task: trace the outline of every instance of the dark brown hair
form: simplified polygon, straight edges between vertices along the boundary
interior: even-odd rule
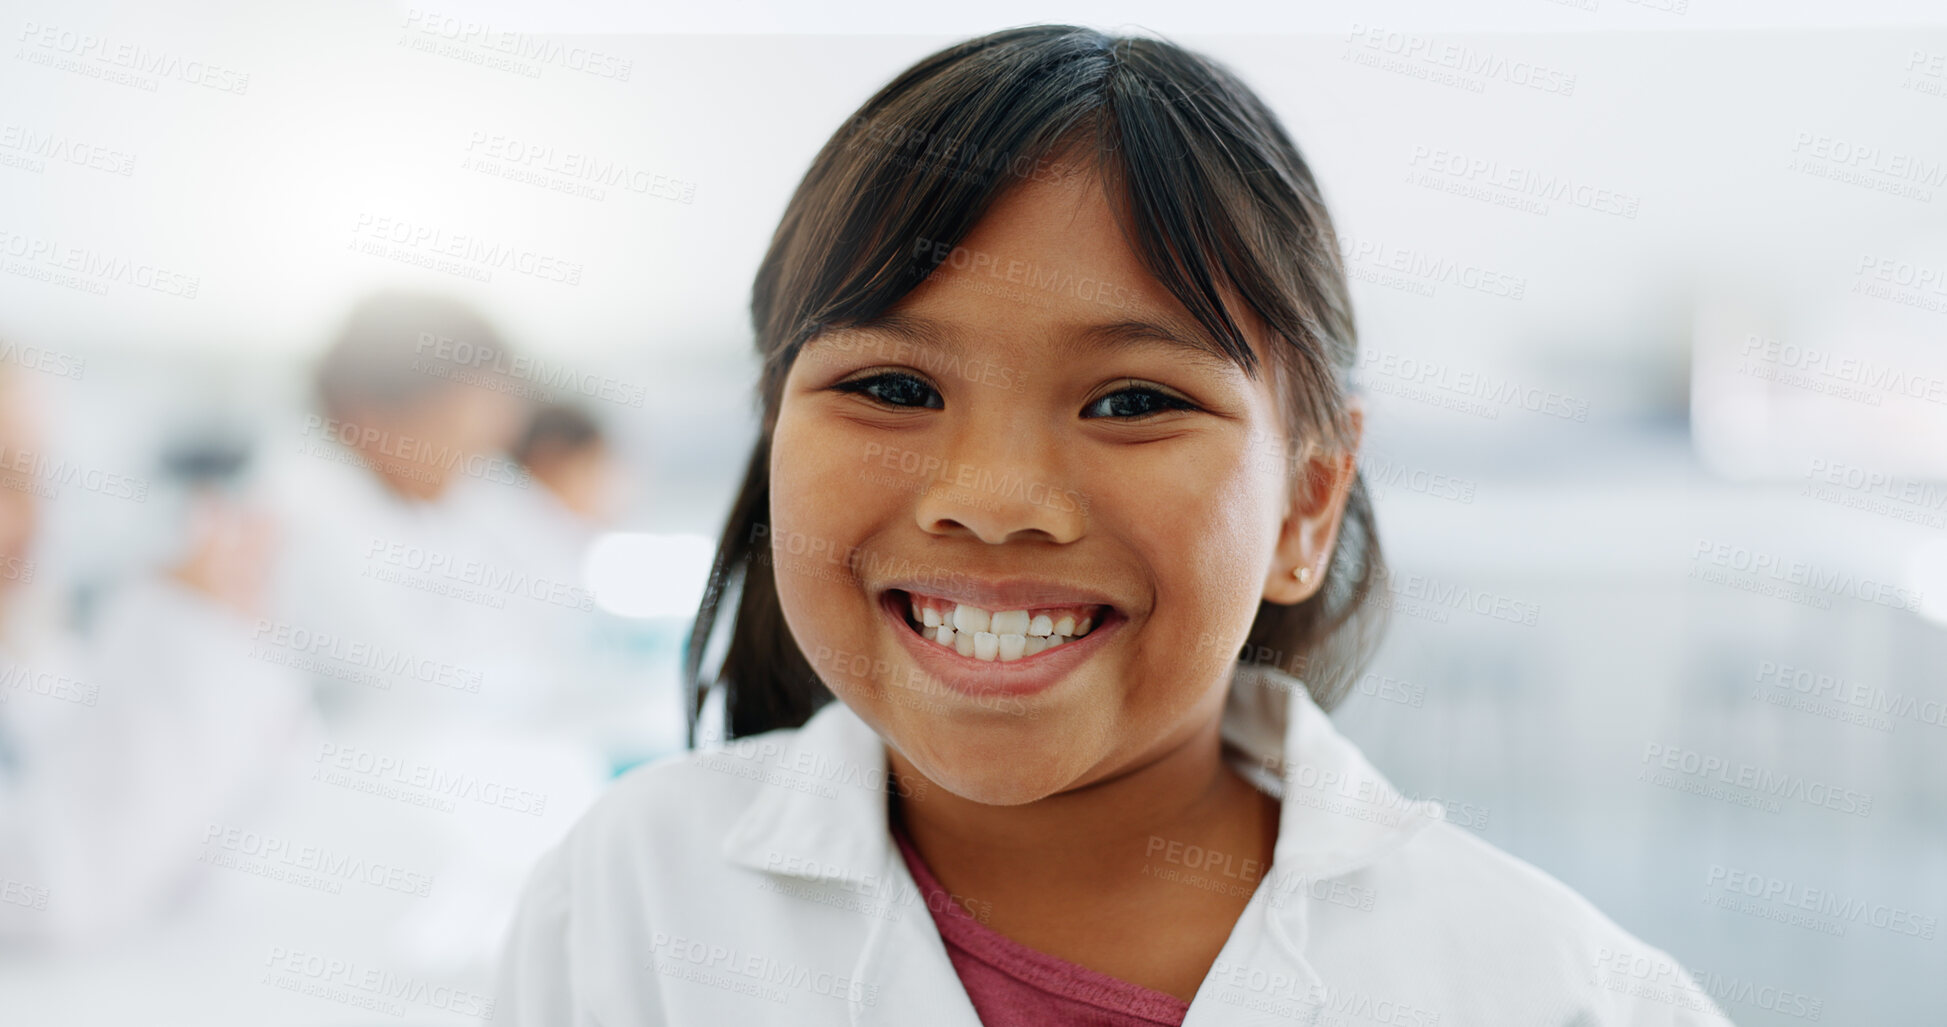
[[[770,554],[768,464],[783,383],[799,350],[814,334],[879,317],[926,277],[1009,187],[1056,171],[1066,161],[1087,160],[1117,201],[1125,235],[1146,267],[1235,362],[1254,378],[1264,370],[1222,299],[1229,289],[1267,325],[1292,437],[1334,447],[1347,443],[1346,397],[1357,344],[1347,286],[1332,225],[1311,172],[1266,105],[1224,67],[1165,41],[1048,24],[1005,30],[947,48],[918,62],[878,92],[825,143],[790,200],[755,279],[751,308],[760,358],[761,430],[729,517],[684,657],[691,745],[711,686],[724,687],[728,737],[799,725],[834,697],[814,673],[783,621]],[[1365,601],[1384,573],[1363,480],[1355,481],[1322,589],[1298,605],[1261,603],[1244,653],[1301,677],[1320,706],[1334,706],[1363,665],[1383,625],[1383,606]],[[702,675],[704,655],[734,593],[727,647],[713,682]],[[1306,452],[1284,455],[1291,474],[1304,467]]]
[[[555,402],[543,405],[532,413],[525,428],[510,450],[510,455],[525,467],[532,468],[538,463],[546,463],[577,452],[605,444],[602,425],[584,408],[571,403]]]
[[[459,387],[454,372],[468,371],[483,378],[499,377],[499,359],[484,367],[444,355],[457,342],[469,355],[478,352],[502,356],[511,352],[508,344],[492,323],[466,303],[444,295],[390,290],[365,297],[351,309],[315,368],[313,384],[321,407],[331,416],[349,420],[369,411],[397,411],[441,390]],[[434,348],[434,342],[444,342],[449,349]]]

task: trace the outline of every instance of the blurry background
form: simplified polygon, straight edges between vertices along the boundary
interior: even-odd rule
[[[888,77],[945,43],[1013,23],[1054,20],[1160,31],[1229,63],[1277,109],[1320,178],[1340,230],[1361,323],[1373,485],[1396,617],[1384,651],[1337,718],[1400,787],[1572,885],[1629,930],[1677,955],[1739,1023],[1923,1023],[1947,1018],[1947,830],[1947,124],[1947,13],[1921,5],[1515,0],[1495,4],[1111,5],[706,9],[596,5],[8,3],[0,9],[0,376],[6,381],[6,651],[0,713],[56,733],[114,715],[140,728],[167,679],[289,759],[257,785],[285,799],[211,794],[207,828],[175,843],[199,865],[195,881],[131,893],[125,918],[88,893],[150,837],[65,784],[0,812],[71,822],[43,880],[0,880],[0,1007],[14,1023],[266,1023],[459,1022],[490,1010],[489,956],[526,861],[554,840],[613,772],[681,746],[675,660],[753,430],[748,286],[779,213],[817,146]],[[384,289],[458,298],[491,321],[503,356],[429,344],[401,374],[481,407],[478,437],[428,441],[389,421],[375,458],[442,465],[440,515],[395,517],[344,442],[383,419],[323,412],[313,377],[358,300]],[[597,436],[601,502],[585,517],[511,453],[543,404]],[[420,711],[418,734],[343,715],[322,722],[278,696],[316,686],[345,708]],[[257,536],[304,545],[315,566],[250,581]],[[222,758],[187,738],[155,751],[224,781]],[[166,667],[133,645],[146,629],[186,653]],[[445,534],[443,516],[546,545]],[[328,987],[368,970],[399,986],[388,993]],[[84,753],[58,772],[90,780]]]

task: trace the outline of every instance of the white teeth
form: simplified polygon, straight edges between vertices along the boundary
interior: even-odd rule
[[[924,633],[927,638],[944,647],[950,648],[962,655],[984,661],[1009,662],[1037,654],[1075,640],[1070,637],[1059,635],[1045,636],[1025,635],[1013,632],[997,634],[990,631],[957,631],[950,625],[942,624]]]
[[[1026,610],[1014,610],[993,613],[989,630],[996,634],[1011,634],[1026,635],[1030,625],[1030,616]]]
[[[953,622],[956,630],[963,632],[980,632],[990,630],[991,616],[989,612],[983,609],[961,604],[956,606],[953,615]]]
[[[984,661],[1009,662],[1041,653],[1086,635],[1095,626],[1093,617],[1055,611],[1033,613],[1025,609],[992,611],[964,604],[927,605],[940,602],[912,597],[914,623],[924,638],[964,656]]]

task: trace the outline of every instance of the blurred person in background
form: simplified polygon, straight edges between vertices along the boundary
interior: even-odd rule
[[[601,526],[612,521],[616,512],[619,470],[600,424],[586,410],[570,404],[554,403],[536,409],[512,454],[545,491],[545,497],[584,524]]]
[[[249,640],[262,606],[271,531],[263,517],[209,494],[197,498],[185,553],[173,567],[137,574],[109,591],[85,637],[65,617],[66,587],[37,573],[36,544],[52,491],[38,477],[48,457],[26,384],[0,367],[0,901],[0,943],[85,943],[101,941],[157,918],[188,887],[208,825],[261,804],[264,769],[278,762],[311,719],[308,689],[291,670],[247,658]]]
[[[272,593],[258,636],[271,657],[301,668],[314,682],[325,733],[314,766],[339,782],[298,788],[305,834],[410,855],[439,886],[373,931],[425,966],[458,967],[487,957],[528,865],[598,793],[610,769],[600,745],[563,718],[590,672],[587,636],[596,609],[573,564],[535,556],[559,547],[529,515],[540,488],[508,453],[528,423],[530,386],[507,369],[524,366],[498,328],[468,304],[439,295],[387,291],[359,301],[335,330],[312,375],[316,408],[302,415],[262,482],[282,535]]]
[[[486,527],[533,484],[506,452],[524,425],[525,403],[498,367],[511,351],[498,330],[476,311],[456,301],[432,295],[391,291],[359,302],[338,330],[313,372],[317,410],[305,416],[295,452],[275,469],[268,493],[290,538],[279,562],[273,606],[279,638],[330,638],[333,646],[295,646],[318,673],[321,703],[333,718],[404,727],[410,722],[519,721],[546,701],[547,672],[531,630],[536,603],[509,574],[520,562],[516,542]],[[404,678],[377,689],[349,671],[373,652],[435,666],[431,683]]]
[[[586,407],[556,400],[537,406],[511,452],[537,486],[525,491],[508,490],[492,528],[517,544],[533,574],[542,578],[591,582],[591,574],[605,571],[611,578],[628,573],[629,561],[602,547],[602,539],[618,529],[625,496],[633,496],[636,480],[616,454],[608,427]],[[562,635],[560,651],[579,653],[585,660],[578,672],[560,683],[561,721],[603,746],[616,769],[678,749],[683,739],[675,654],[684,637],[678,620],[621,616],[600,607],[589,615],[553,618]],[[651,563],[634,572],[654,574],[664,569]]]
[[[419,740],[431,733],[549,729],[582,733],[605,718],[591,712],[628,688],[629,661],[615,658],[615,617],[598,609],[581,573],[588,547],[611,524],[622,477],[600,422],[580,407],[533,404],[538,390],[512,370],[529,366],[500,331],[472,307],[441,296],[392,291],[359,302],[334,335],[313,376],[319,409],[305,418],[296,447],[270,490],[287,530],[271,632],[294,642],[316,671],[323,709],[344,730]],[[375,683],[365,671],[403,661],[430,672],[391,675]]]
[[[473,511],[481,518],[480,528],[498,536],[503,547],[518,554],[526,567],[549,580],[579,580],[583,558],[596,537],[614,526],[621,474],[601,425],[587,410],[566,403],[548,403],[535,407],[509,453],[533,485],[526,489],[499,489],[499,502],[487,502],[478,493],[486,491],[482,483],[469,481],[458,488],[474,495]]]

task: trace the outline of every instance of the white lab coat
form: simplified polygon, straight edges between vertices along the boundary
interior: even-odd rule
[[[389,492],[372,472],[349,462],[355,455],[333,443],[319,442],[316,452],[336,455],[275,454],[267,467],[265,496],[275,512],[281,545],[271,582],[269,610],[256,640],[272,655],[322,669],[311,672],[322,708],[331,724],[405,732],[463,727],[522,727],[546,704],[554,682],[573,673],[572,656],[535,629],[559,608],[506,587],[524,566],[478,528],[479,509],[515,486],[458,484],[435,502],[408,500]],[[395,665],[436,670],[438,675],[392,672]]]
[[[164,578],[129,582],[107,600],[87,652],[54,638],[28,657],[0,652],[0,691],[0,730],[7,744],[7,765],[0,768],[0,940],[95,942],[158,912],[191,875],[210,824],[235,817],[263,802],[264,774],[311,723],[310,695],[303,681],[286,669],[249,657],[247,621]]]
[[[978,1019],[888,831],[883,741],[843,703],[832,703],[803,726],[638,768],[622,778],[533,873],[503,959],[499,1017],[518,1025],[630,1027],[738,1024],[976,1027]],[[1565,885],[1445,822],[1440,804],[1403,798],[1332,725],[1295,679],[1274,670],[1245,669],[1234,680],[1223,729],[1235,766],[1283,802],[1274,860],[1189,1008],[1185,1027],[1225,1024],[1385,1024],[1394,1027],[1489,1025],[1725,1024],[1723,1014],[1670,957],[1629,935]]]
[[[561,715],[591,663],[584,635],[600,615],[562,560],[534,558],[520,513],[541,485],[461,476],[433,502],[400,498],[336,442],[312,440],[305,450],[272,453],[265,469],[265,498],[273,504],[282,541],[266,616],[256,624],[250,644],[265,660],[290,662],[315,688],[324,734],[307,755],[332,784],[297,780],[284,805],[299,815],[293,830],[307,837],[338,837],[349,814],[385,830],[357,833],[378,850],[410,855],[416,869],[437,879],[431,895],[391,920],[374,920],[373,936],[398,936],[425,964],[487,971],[520,885],[536,857],[559,838],[610,779],[606,756]],[[415,768],[457,783],[458,807],[449,813],[356,790],[383,784],[395,787]],[[358,759],[390,761],[394,776],[358,774]],[[497,809],[480,798],[507,797],[511,806]]]

